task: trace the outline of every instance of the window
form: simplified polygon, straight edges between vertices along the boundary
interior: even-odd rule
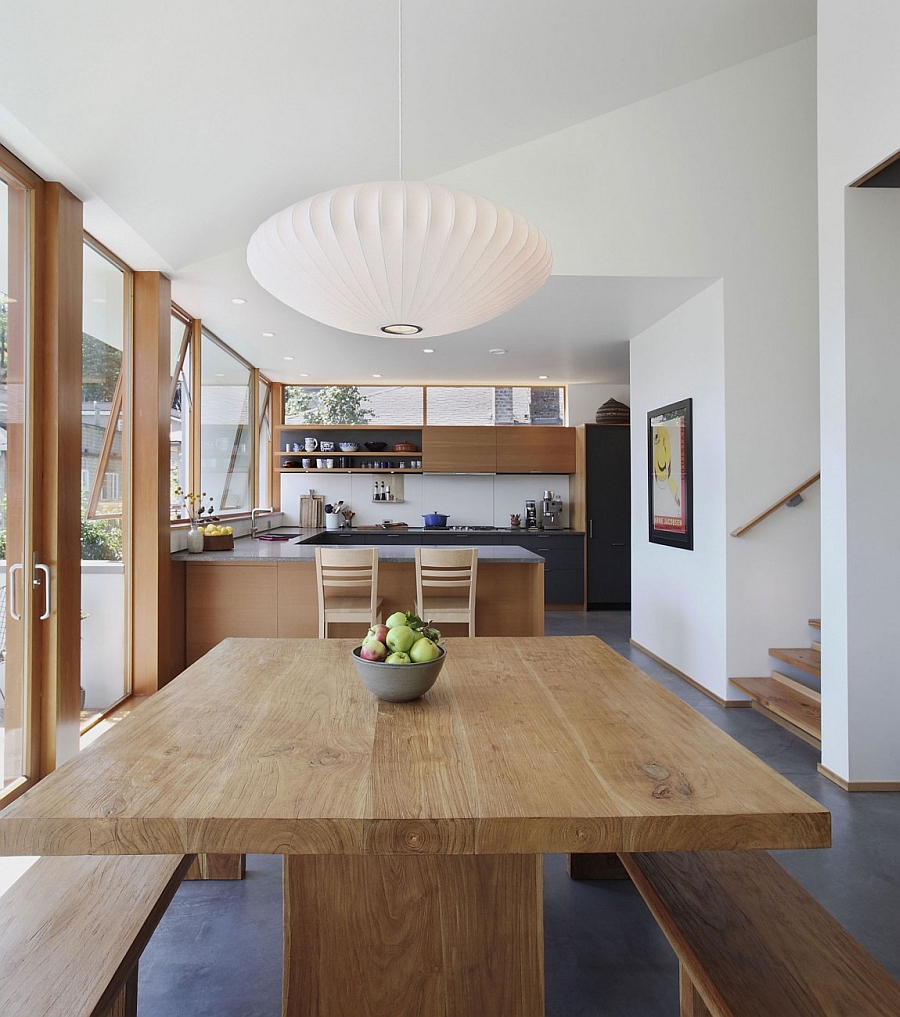
[[[251,425],[251,368],[204,328],[201,340],[201,370],[202,384],[200,396],[201,437],[200,466],[201,487],[217,512],[249,511],[252,506],[252,463],[253,429]]]
[[[172,379],[170,425],[170,519],[181,518],[181,505],[174,493],[176,486],[185,491],[190,490],[191,382],[191,320],[186,316],[173,310],[170,325],[170,359]]]
[[[82,604],[81,643],[82,728],[129,693],[131,684],[127,660],[128,602],[123,551],[123,519],[127,511],[123,499],[123,423],[126,413],[124,365],[126,349],[131,339],[131,273],[91,242],[83,244],[82,395],[82,466],[81,586]]]
[[[532,425],[563,426],[565,417],[565,389],[561,387],[494,386],[317,386],[285,386],[285,424],[401,426],[444,425]]]
[[[562,387],[536,387],[514,386],[503,387],[427,386],[426,391],[426,421],[432,425],[539,425],[560,426],[564,423],[565,391]]]
[[[423,389],[419,386],[321,386],[317,387],[285,386],[285,424],[330,424],[341,425],[364,424],[391,426],[421,426],[423,422]]]

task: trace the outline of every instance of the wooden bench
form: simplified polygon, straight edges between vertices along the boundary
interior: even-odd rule
[[[192,855],[137,856],[42,857],[5,893],[0,904],[0,1014],[21,1017],[135,1017],[138,959],[193,859]]]
[[[900,1013],[900,985],[769,853],[762,851],[713,851],[695,852],[619,854],[621,860],[679,959],[681,1017],[898,1017]]]

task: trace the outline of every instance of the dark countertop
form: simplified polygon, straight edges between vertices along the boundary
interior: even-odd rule
[[[286,542],[266,541],[247,537],[236,539],[233,551],[206,551],[198,553],[179,551],[172,555],[172,561],[201,562],[220,562],[289,561],[315,563],[315,545],[303,543],[321,530],[301,531],[301,535]],[[479,563],[508,563],[537,564],[545,561],[542,556],[520,547],[511,545],[499,546],[479,546]],[[379,546],[379,562],[415,563],[415,545],[394,545],[389,543]],[[297,528],[290,532],[298,533]]]

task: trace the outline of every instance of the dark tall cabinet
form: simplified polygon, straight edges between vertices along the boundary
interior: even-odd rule
[[[630,541],[631,510],[630,499],[630,428],[626,425],[586,424],[585,429],[585,467],[587,534],[587,608],[629,607],[631,598]]]

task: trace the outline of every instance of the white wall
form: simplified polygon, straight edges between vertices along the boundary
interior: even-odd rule
[[[722,698],[729,697],[726,678],[724,345],[723,286],[719,281],[631,341],[632,408],[632,638]],[[690,396],[692,400],[694,487],[694,551],[649,543],[648,537],[648,458],[646,420],[649,411]]]
[[[866,533],[867,504],[873,497],[886,506],[898,503],[898,479],[887,469],[882,470],[872,489],[851,484],[860,473],[855,458],[863,447],[860,438],[872,427],[872,414],[881,415],[880,442],[886,442],[894,427],[894,393],[884,397],[897,338],[884,342],[877,310],[870,330],[864,323],[864,309],[870,300],[859,288],[850,321],[845,303],[845,261],[865,258],[881,244],[875,222],[867,241],[865,217],[875,206],[862,194],[858,203],[846,193],[846,187],[900,148],[900,65],[896,59],[900,38],[900,5],[893,0],[868,0],[863,16],[857,7],[838,0],[818,0],[818,164],[822,467],[822,522],[823,766],[847,780],[900,780],[898,747],[883,749],[885,729],[896,730],[898,684],[895,671],[885,674],[885,644],[893,641],[892,626],[875,633],[865,619],[870,604],[879,618],[880,579],[868,591],[860,569],[872,559],[865,547],[880,548],[880,529]],[[869,348],[877,343],[886,368],[872,367]],[[885,552],[880,565],[897,571],[897,558]],[[845,226],[854,232],[852,246],[845,239]],[[850,218],[845,225],[845,197]],[[867,472],[864,452],[860,472]]]
[[[803,511],[809,530],[797,540],[796,516],[759,529],[753,541],[725,541],[725,536],[816,471],[819,465],[816,254],[816,141],[815,40],[809,39],[442,176],[439,181],[487,195],[520,211],[541,226],[554,248],[554,272],[571,275],[690,276],[722,279],[724,424],[701,408],[694,444],[699,450],[718,448],[724,478],[725,513],[718,539],[725,544],[726,672],[709,681],[721,690],[728,675],[766,674],[772,665],[764,651],[778,638],[799,646],[810,639],[805,620],[818,608],[818,534],[813,495]],[[668,371],[683,371],[684,385],[707,378],[709,365],[668,356],[660,362],[632,362],[631,391],[632,419],[640,419],[637,393],[658,390]],[[709,626],[701,606],[686,602],[678,618],[685,655],[701,645]],[[640,641],[663,657],[670,637],[648,625]]]

